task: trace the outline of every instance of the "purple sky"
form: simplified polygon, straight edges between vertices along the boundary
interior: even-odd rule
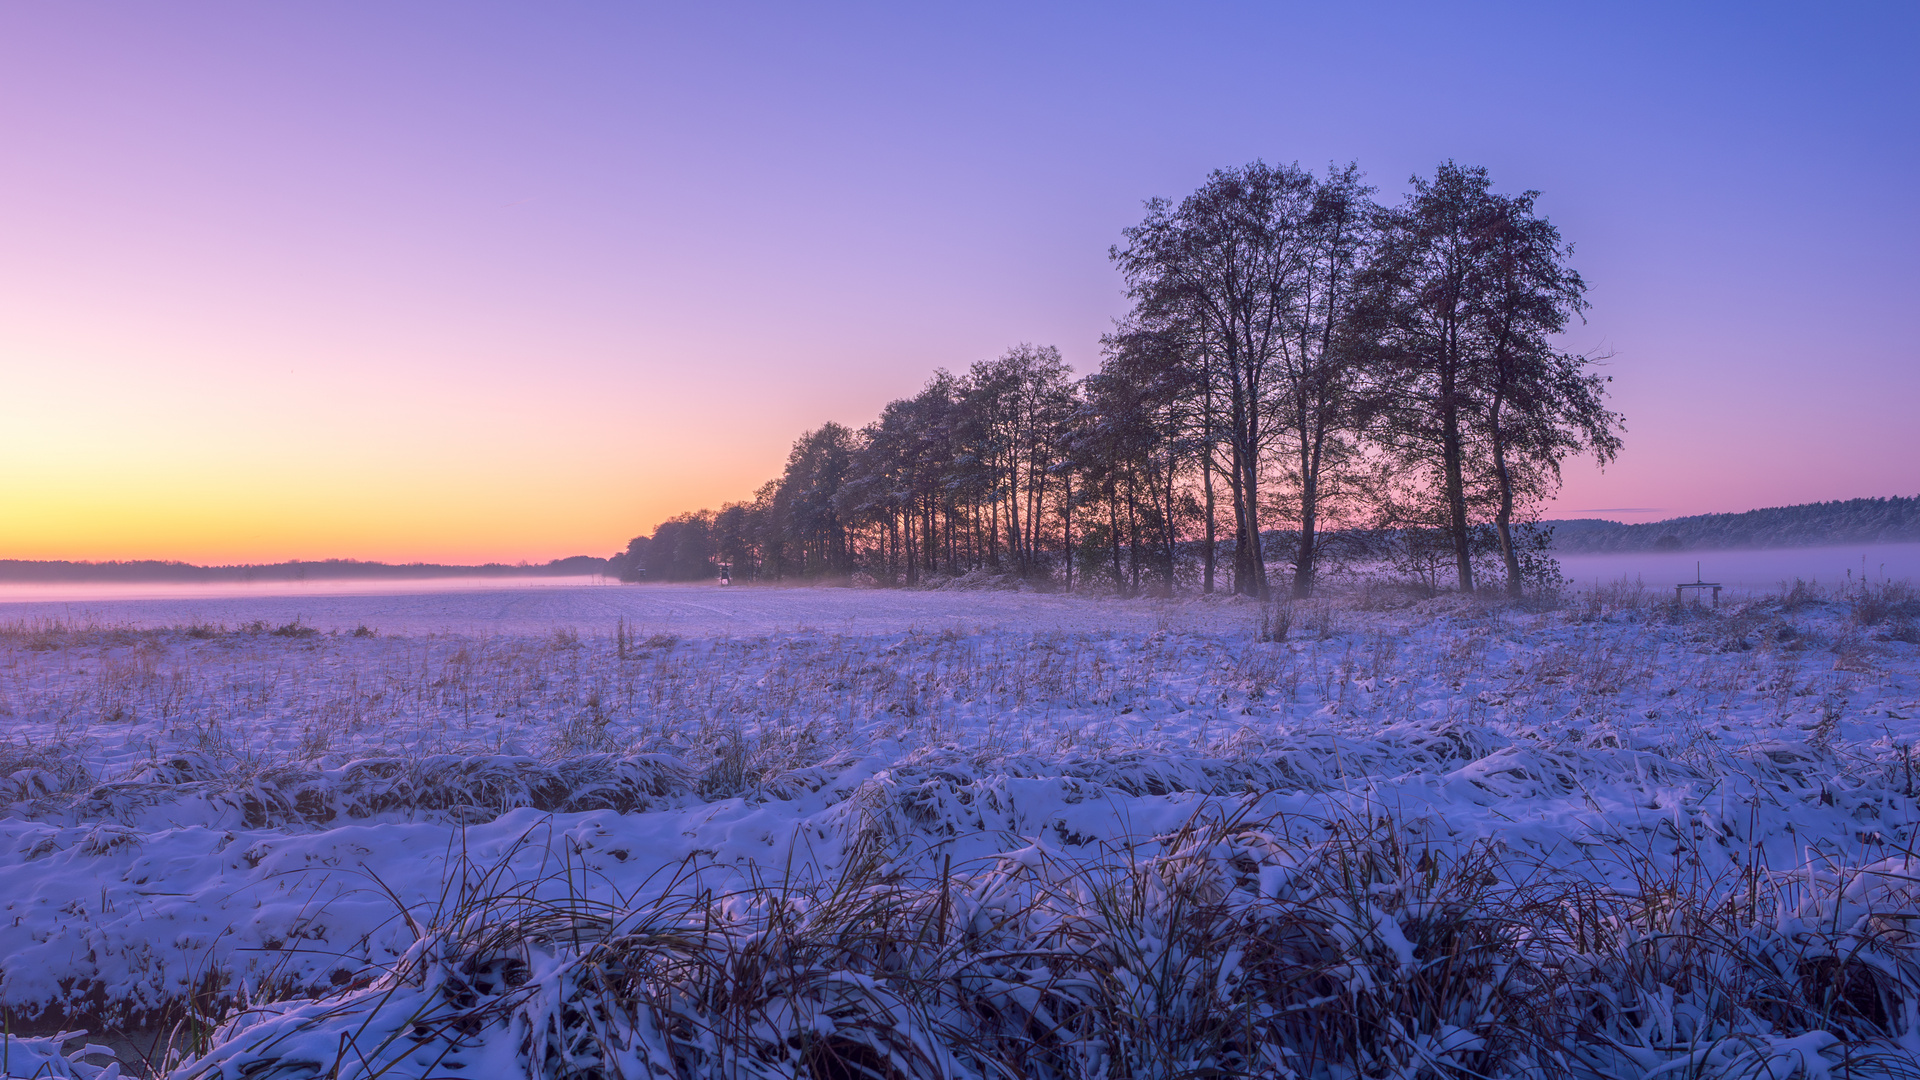
[[[1083,373],[1124,300],[1105,253],[1150,195],[1184,195],[1212,169],[1259,159],[1359,162],[1388,199],[1445,157],[1489,167],[1498,189],[1538,188],[1592,287],[1590,320],[1566,345],[1612,355],[1616,406],[1629,418],[1625,453],[1605,474],[1576,462],[1552,515],[1634,519],[1920,490],[1915,179],[1920,166],[1920,6],[1276,4],[759,6],[415,4],[16,4],[0,10],[0,300],[0,558],[539,558],[611,551],[671,512],[743,497],[778,470],[795,435],[828,419],[859,425],[942,366],[958,369],[1022,341],[1056,344]]]

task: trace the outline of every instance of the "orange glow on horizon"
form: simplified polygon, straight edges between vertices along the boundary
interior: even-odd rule
[[[375,379],[364,365],[333,365],[335,378],[317,385],[283,378],[287,369],[326,370],[325,358],[284,348],[274,364],[249,365],[232,358],[266,353],[263,342],[213,342],[190,357],[162,356],[129,342],[96,342],[84,354],[0,340],[13,390],[0,403],[0,558],[85,561],[174,560],[206,565],[328,559],[466,564],[609,555],[671,514],[749,495],[782,460],[808,402],[801,394],[791,413],[746,402],[737,408],[760,421],[717,440],[698,414],[663,407],[662,394],[683,395],[673,379],[613,378],[603,394],[489,378],[480,384],[430,378],[428,372],[463,370],[457,361],[396,363],[389,378]],[[186,328],[151,329],[149,340],[205,338]]]

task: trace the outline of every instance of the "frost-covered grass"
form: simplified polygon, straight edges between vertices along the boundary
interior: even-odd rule
[[[160,1028],[181,1076],[1473,1076],[1920,1075],[1913,743],[1920,729],[1919,603],[1902,584],[1838,593],[1805,586],[1713,611],[1619,582],[1539,610],[1375,590],[1278,613],[1240,602],[1112,603],[1111,631],[1083,616],[1051,625],[1056,599],[995,596],[976,620],[963,593],[928,628],[683,635],[617,624],[502,636],[317,633],[298,621],[164,627],[40,620],[0,628],[0,995],[11,1030]],[[23,1059],[87,1076],[51,1039],[8,1039]]]

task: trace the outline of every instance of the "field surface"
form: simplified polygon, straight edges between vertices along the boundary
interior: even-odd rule
[[[1007,592],[577,586],[505,589],[10,599],[0,617],[0,986],[6,1075],[108,1077],[116,1066],[69,1031],[118,1032],[127,1070],[184,1077],[404,1077],[1763,1076],[1920,1075],[1920,975],[1912,745],[1920,735],[1920,605],[1901,583],[1752,593],[1714,609],[1670,604],[1671,591],[1614,583],[1529,608],[1377,590],[1278,609],[1238,600],[1118,601]]]
[[[1151,629],[1167,618],[1186,626],[1227,625],[1205,604],[1118,604],[1086,597],[983,590],[899,591],[696,585],[619,586],[598,578],[536,580],[506,585],[498,581],[441,582],[274,584],[257,586],[0,586],[0,621],[56,619],[127,626],[166,627],[203,623],[236,626],[261,621],[277,626],[295,621],[322,631],[351,631],[363,625],[390,634],[538,635],[569,628],[607,633],[620,618],[644,632],[704,637],[796,631],[875,633],[908,630],[938,631],[955,626],[1033,630]]]

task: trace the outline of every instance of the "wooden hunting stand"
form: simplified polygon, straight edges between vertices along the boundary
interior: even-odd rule
[[[1706,582],[1701,579],[1700,564],[1696,562],[1696,580],[1691,583],[1682,583],[1676,584],[1676,604],[1682,601],[1685,590],[1711,590],[1712,604],[1717,607],[1719,597],[1723,584],[1716,582]]]

